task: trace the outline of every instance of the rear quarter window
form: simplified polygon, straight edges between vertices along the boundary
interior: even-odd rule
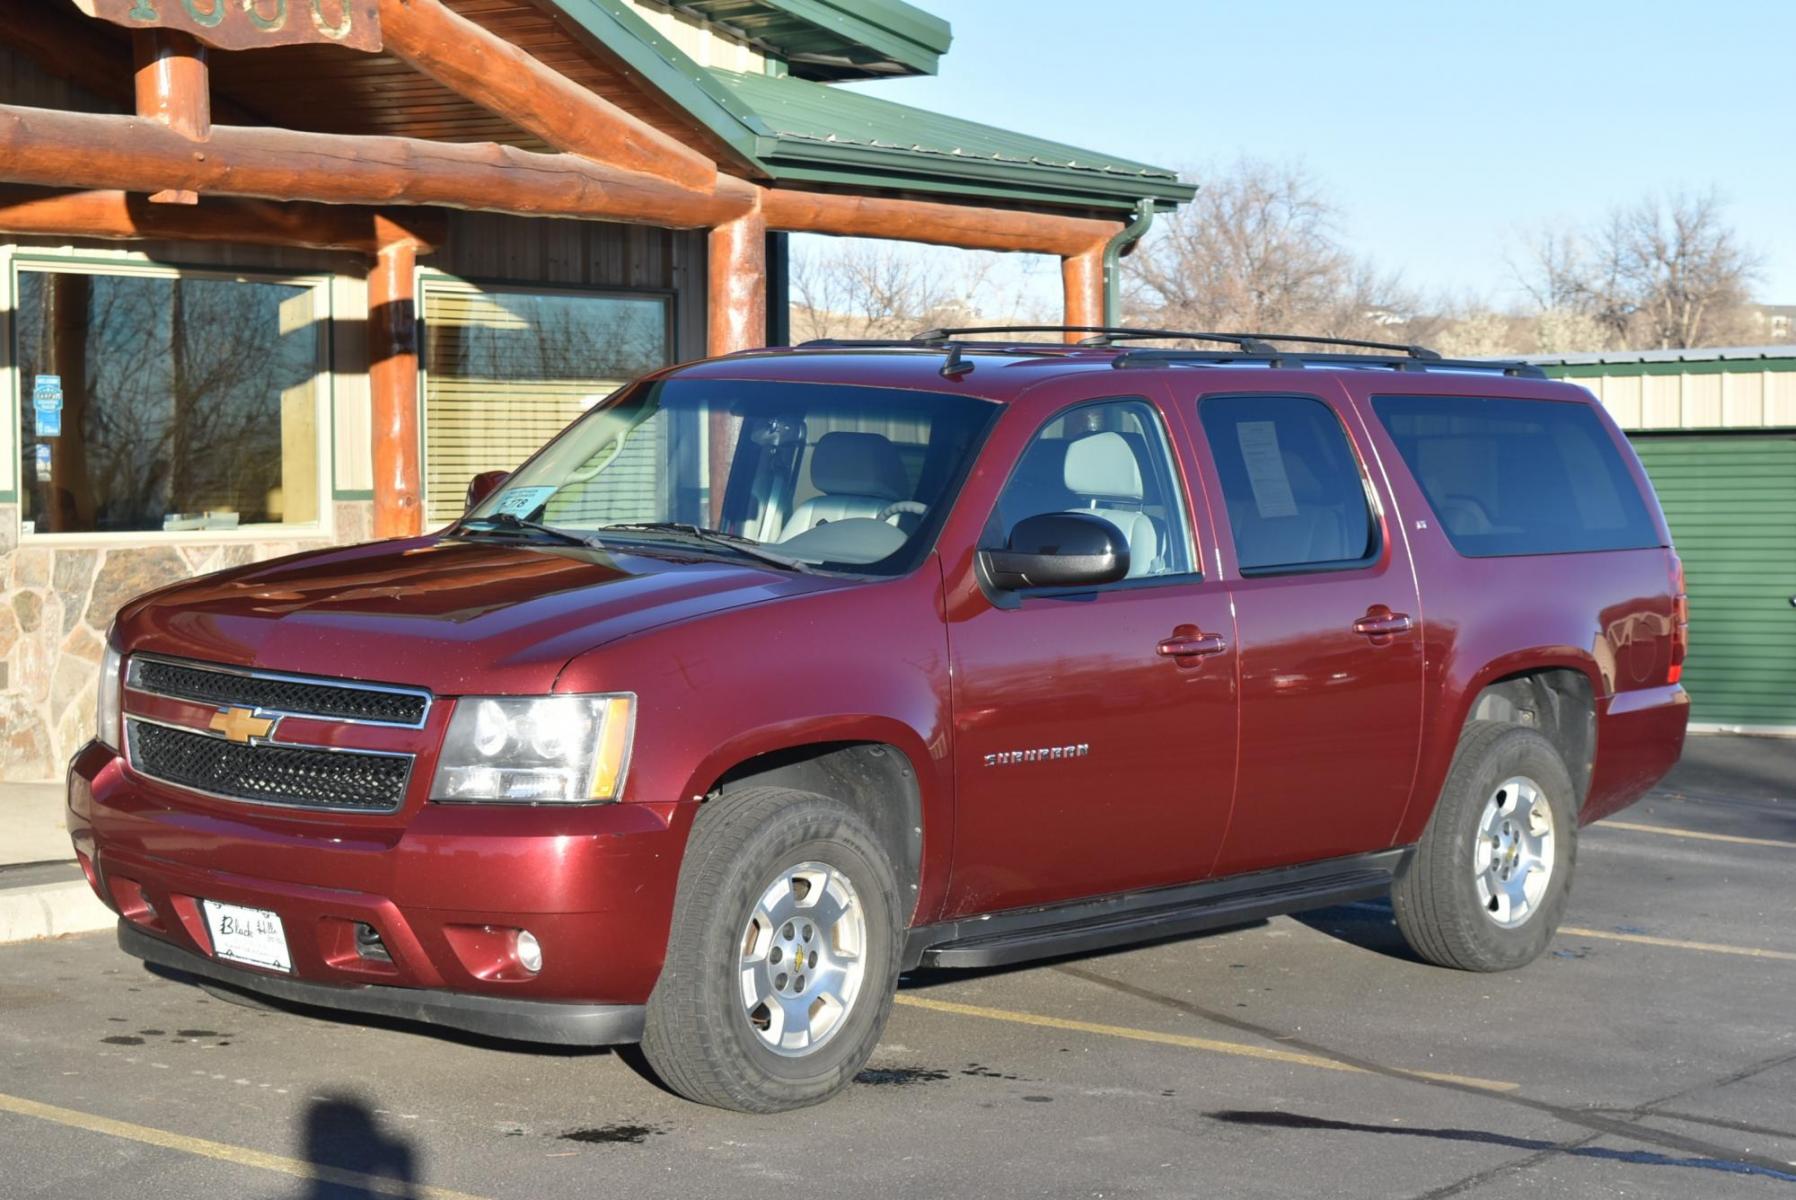
[[[1376,411],[1456,551],[1471,558],[1604,551],[1659,546],[1656,526],[1612,438],[1590,406],[1577,402],[1463,397],[1385,396],[1372,401]]]

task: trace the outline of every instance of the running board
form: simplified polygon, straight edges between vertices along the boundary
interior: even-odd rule
[[[903,967],[981,968],[1006,965],[1047,957],[1081,953],[1232,926],[1289,913],[1386,895],[1410,849],[1403,848],[1322,861],[1199,883],[958,919],[909,930]]]

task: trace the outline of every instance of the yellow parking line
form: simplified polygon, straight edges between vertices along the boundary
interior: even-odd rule
[[[1598,822],[1597,827],[1601,828],[1655,834],[1672,837],[1735,844],[1760,846],[1796,850],[1796,841],[1789,841],[1713,833],[1679,828],[1607,819]]]
[[[0,1112],[6,1112],[206,1158],[383,1195],[428,1198],[432,1200],[483,1200],[465,1193],[288,1158],[251,1149],[183,1135],[0,1093]]]
[[[1579,927],[1560,927],[1561,935],[1602,939],[1669,948],[1786,961],[1796,961],[1796,953],[1769,949],[1674,939],[1641,934],[1611,932]]]
[[[1361,1067],[1319,1055],[1232,1042],[967,1004],[901,993],[895,1002],[900,1005],[939,1012],[1051,1029],[1105,1036],[1348,1073],[1371,1074]],[[1403,1074],[1495,1091],[1513,1091],[1519,1084],[1444,1073],[1404,1070]]]

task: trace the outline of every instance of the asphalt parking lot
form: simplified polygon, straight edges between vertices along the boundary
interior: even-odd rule
[[[104,934],[0,947],[0,1197],[414,1197],[997,1196],[1796,1196],[1796,743],[1704,738],[1654,797],[1585,834],[1568,925],[1547,957],[1520,973],[1486,977],[1433,969],[1408,958],[1382,904],[1346,906],[1212,936],[1003,972],[912,977],[871,1068],[844,1098],[798,1114],[758,1119],[693,1107],[647,1081],[632,1054],[550,1052],[386,1026],[240,1008],[143,969]]]

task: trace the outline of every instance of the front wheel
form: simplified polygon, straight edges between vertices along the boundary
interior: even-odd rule
[[[1533,729],[1497,722],[1473,722],[1462,734],[1446,784],[1418,847],[1397,876],[1392,905],[1401,933],[1418,956],[1438,965],[1478,971],[1506,970],[1528,964],[1542,953],[1559,926],[1568,899],[1576,846],[1577,825],[1574,788],[1562,758],[1549,740]]]
[[[648,1007],[642,1050],[667,1086],[693,1101],[749,1112],[775,1112],[820,1102],[845,1087],[870,1058],[892,1006],[899,961],[898,887],[889,859],[865,823],[821,795],[765,786],[725,795],[700,814],[685,856],[665,966]]]

